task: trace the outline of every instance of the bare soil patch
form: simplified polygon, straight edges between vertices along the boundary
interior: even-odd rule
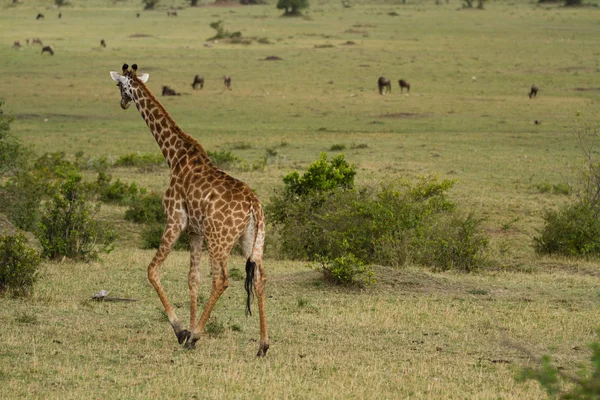
[[[129,36],[129,38],[154,38],[155,36],[147,34],[136,33]]]
[[[413,113],[401,112],[399,113],[390,113],[384,114],[377,116],[380,118],[396,119],[403,118],[431,118],[433,114],[425,114]]]
[[[261,60],[266,61],[275,61],[284,60],[281,57],[275,56],[268,56]]]

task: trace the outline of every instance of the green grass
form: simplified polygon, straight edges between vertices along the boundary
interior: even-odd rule
[[[103,215],[122,231],[116,251],[95,264],[46,264],[32,299],[0,298],[0,398],[341,398],[541,398],[544,394],[534,383],[520,384],[512,379],[527,357],[502,343],[506,339],[519,342],[537,354],[548,353],[570,372],[590,356],[585,344],[595,339],[600,298],[597,287],[598,262],[536,257],[530,240],[542,223],[543,212],[573,198],[538,189],[545,184],[556,188],[573,181],[570,171],[582,161],[575,137],[579,120],[599,126],[600,8],[569,9],[526,2],[488,2],[484,11],[461,11],[459,2],[442,3],[409,1],[405,6],[389,1],[352,1],[352,8],[343,8],[339,1],[312,1],[304,19],[281,18],[274,5],[250,7],[203,7],[178,9],[178,18],[166,17],[167,6],[184,7],[185,1],[165,2],[160,10],[141,12],[141,1],[74,1],[59,20],[49,2],[33,1],[13,7],[5,0],[0,6],[0,96],[6,103],[3,111],[16,117],[12,132],[38,152],[63,151],[72,157],[79,151],[113,161],[131,153],[160,153],[136,109],[120,110],[119,93],[108,73],[127,62],[150,74],[149,88],[158,94],[163,84],[185,94],[170,98],[158,97],[181,127],[213,152],[230,152],[250,166],[269,154],[265,169],[239,168],[229,172],[252,186],[265,204],[286,173],[306,167],[324,151],[342,148],[348,161],[358,166],[357,185],[378,185],[388,180],[433,173],[458,180],[450,195],[460,208],[483,216],[498,269],[473,275],[432,274],[414,265],[404,270],[376,267],[377,285],[364,291],[344,290],[323,284],[318,274],[301,264],[267,258],[269,327],[272,341],[267,359],[255,360],[258,320],[244,317],[242,281],[233,281],[214,311],[215,325],[225,330],[216,339],[205,334],[191,353],[179,347],[144,270],[154,253],[135,249],[139,241],[138,227],[123,221],[123,207],[103,206]],[[163,280],[182,320],[187,317],[187,254],[175,252],[166,263]],[[110,171],[114,178],[156,191],[168,186],[167,169],[118,168]],[[268,38],[269,44],[204,43],[215,33],[208,24],[221,18],[229,31],[241,31],[244,37]],[[100,289],[110,290],[112,295],[139,299],[134,303],[93,303],[87,300]],[[40,46],[27,46],[24,39],[38,37],[54,47],[55,56],[40,55]],[[394,82],[391,95],[379,96],[375,82],[383,74]],[[191,86],[195,74],[205,75],[205,89],[193,91]],[[398,78],[411,82],[411,95],[400,94]],[[535,101],[526,97],[532,83],[541,88]],[[232,92],[223,89],[222,75],[232,76]],[[210,278],[204,275],[201,293],[207,298]],[[24,43],[22,51],[11,48],[15,39]],[[235,257],[230,266],[242,269],[243,261]],[[37,12],[45,13],[45,21],[35,21]],[[264,61],[270,55],[283,60]]]

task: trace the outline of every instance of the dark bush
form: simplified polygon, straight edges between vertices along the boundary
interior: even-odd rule
[[[91,205],[87,200],[86,196],[87,190],[79,174],[73,174],[57,187],[52,197],[45,206],[36,235],[42,247],[42,255],[51,259],[66,257],[70,259],[87,260],[96,258],[99,250],[106,252],[111,251],[116,234],[107,224],[97,219],[97,214],[101,205]]]
[[[139,197],[132,201],[125,213],[125,220],[142,224],[165,223],[165,215],[162,203],[162,196],[157,193],[151,193]]]
[[[486,252],[489,240],[482,232],[481,227],[483,220],[477,218],[472,214],[462,217],[453,215],[449,217],[436,219],[434,223],[425,227],[423,236],[414,241],[414,259],[417,263],[431,266],[438,270],[444,271],[453,269],[470,272],[486,265],[487,261]]]
[[[147,153],[132,153],[119,157],[113,166],[122,167],[135,167],[145,169],[167,165],[166,164],[163,154]]]
[[[215,152],[209,151],[207,152],[209,157],[214,164],[218,167],[222,169],[229,168],[237,164],[241,161],[238,157],[234,156],[230,151],[219,151]]]
[[[6,174],[10,174],[18,170],[24,166],[27,160],[27,156],[29,155],[29,150],[16,138],[10,133],[10,125],[14,119],[5,115],[4,115],[2,110],[3,102],[0,100],[0,177]]]
[[[128,204],[137,199],[139,193],[144,191],[140,191],[135,183],[127,184],[122,182],[118,179],[111,183],[112,177],[104,172],[99,172],[96,183],[94,188],[97,192],[100,200],[107,203]]]
[[[383,184],[379,190],[365,189],[357,190],[353,188],[354,169],[347,164],[342,155],[329,164],[324,156],[310,166],[307,173],[302,176],[296,172],[284,176],[285,187],[277,191],[266,208],[267,219],[273,226],[279,240],[279,250],[284,257],[308,260],[333,260],[351,255],[357,260],[366,264],[377,263],[394,266],[404,265],[409,260],[429,265],[442,270],[453,268],[470,271],[483,265],[488,243],[480,228],[481,221],[471,215],[465,218],[455,216],[455,206],[447,197],[446,193],[455,183],[451,180],[439,180],[434,176],[422,177],[413,182],[402,180]]]
[[[358,259],[351,253],[346,253],[345,255],[330,259],[322,259],[318,268],[324,275],[325,279],[336,284],[349,285],[357,284],[358,285],[369,285],[375,283],[374,273],[371,267],[367,266],[364,262]]]
[[[144,225],[141,232],[142,244],[142,248],[147,249],[158,249],[160,245],[161,240],[165,227],[165,223],[152,223]],[[187,232],[183,232],[177,241],[174,246],[174,250],[190,250],[189,240],[189,236]]]
[[[10,292],[17,296],[28,295],[31,291],[34,284],[37,278],[40,258],[36,250],[28,246],[26,237],[21,234],[4,236],[0,234],[0,293]]]
[[[537,253],[542,254],[555,254],[569,256],[596,256],[600,255],[600,219],[598,214],[598,210],[593,204],[582,202],[566,205],[557,211],[547,211],[544,217],[545,225],[539,232],[539,236],[534,237],[534,246]]]
[[[156,249],[159,247],[166,222],[166,218],[162,204],[162,196],[156,192],[140,197],[134,200],[125,214],[125,219],[129,221],[144,225],[141,232],[142,247],[146,249]],[[189,249],[189,235],[185,232],[183,232],[174,247],[177,250],[185,250]]]
[[[11,223],[20,229],[26,231],[33,232],[37,226],[40,218],[40,213],[41,201],[48,193],[50,189],[47,182],[37,176],[31,171],[24,170],[17,173],[8,180],[0,192],[0,211],[7,215]]]
[[[573,375],[568,372],[564,371],[562,367],[553,365],[550,356],[546,355],[539,360],[531,354],[528,354],[528,358],[536,360],[538,366],[534,368],[523,368],[517,377],[517,381],[523,382],[527,380],[536,380],[546,392],[549,398],[568,400],[596,400],[600,398],[600,342],[594,342],[589,345],[592,353],[590,361],[591,367],[581,367],[577,375]]]

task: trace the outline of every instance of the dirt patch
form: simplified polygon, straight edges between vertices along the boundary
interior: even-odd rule
[[[268,56],[261,60],[266,61],[276,61],[283,60],[283,59],[277,56]]]
[[[155,36],[147,34],[133,34],[128,37],[130,38],[154,38]]]
[[[384,114],[377,116],[380,118],[396,119],[409,118],[431,118],[433,114],[428,114],[408,113],[402,112],[400,113],[392,113]]]
[[[345,31],[344,32],[344,33],[351,34],[366,34],[369,32],[362,30],[353,29],[349,29]]]
[[[216,0],[214,3],[206,4],[201,7],[237,7],[242,6],[244,5],[236,1],[220,0]]]
[[[596,68],[581,66],[568,66],[570,67],[558,68],[558,71],[565,72],[594,72]]]
[[[356,43],[354,41],[347,41],[341,45],[348,46],[356,45]]]
[[[21,114],[14,114],[15,119],[20,120],[26,120],[49,119],[56,119],[77,120],[82,120],[95,119],[95,116],[81,115],[56,114],[32,114],[25,113]]]
[[[590,88],[579,87],[572,89],[575,91],[600,91],[600,87],[596,88]]]

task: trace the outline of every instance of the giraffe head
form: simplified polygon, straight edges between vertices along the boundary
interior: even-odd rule
[[[122,74],[113,71],[109,72],[112,78],[120,89],[121,95],[121,108],[126,109],[128,108],[133,98],[133,89],[138,86],[140,82],[143,83],[147,82],[149,75],[147,74],[136,75],[137,68],[137,64],[133,64],[130,71],[128,64],[123,64],[122,70]]]

